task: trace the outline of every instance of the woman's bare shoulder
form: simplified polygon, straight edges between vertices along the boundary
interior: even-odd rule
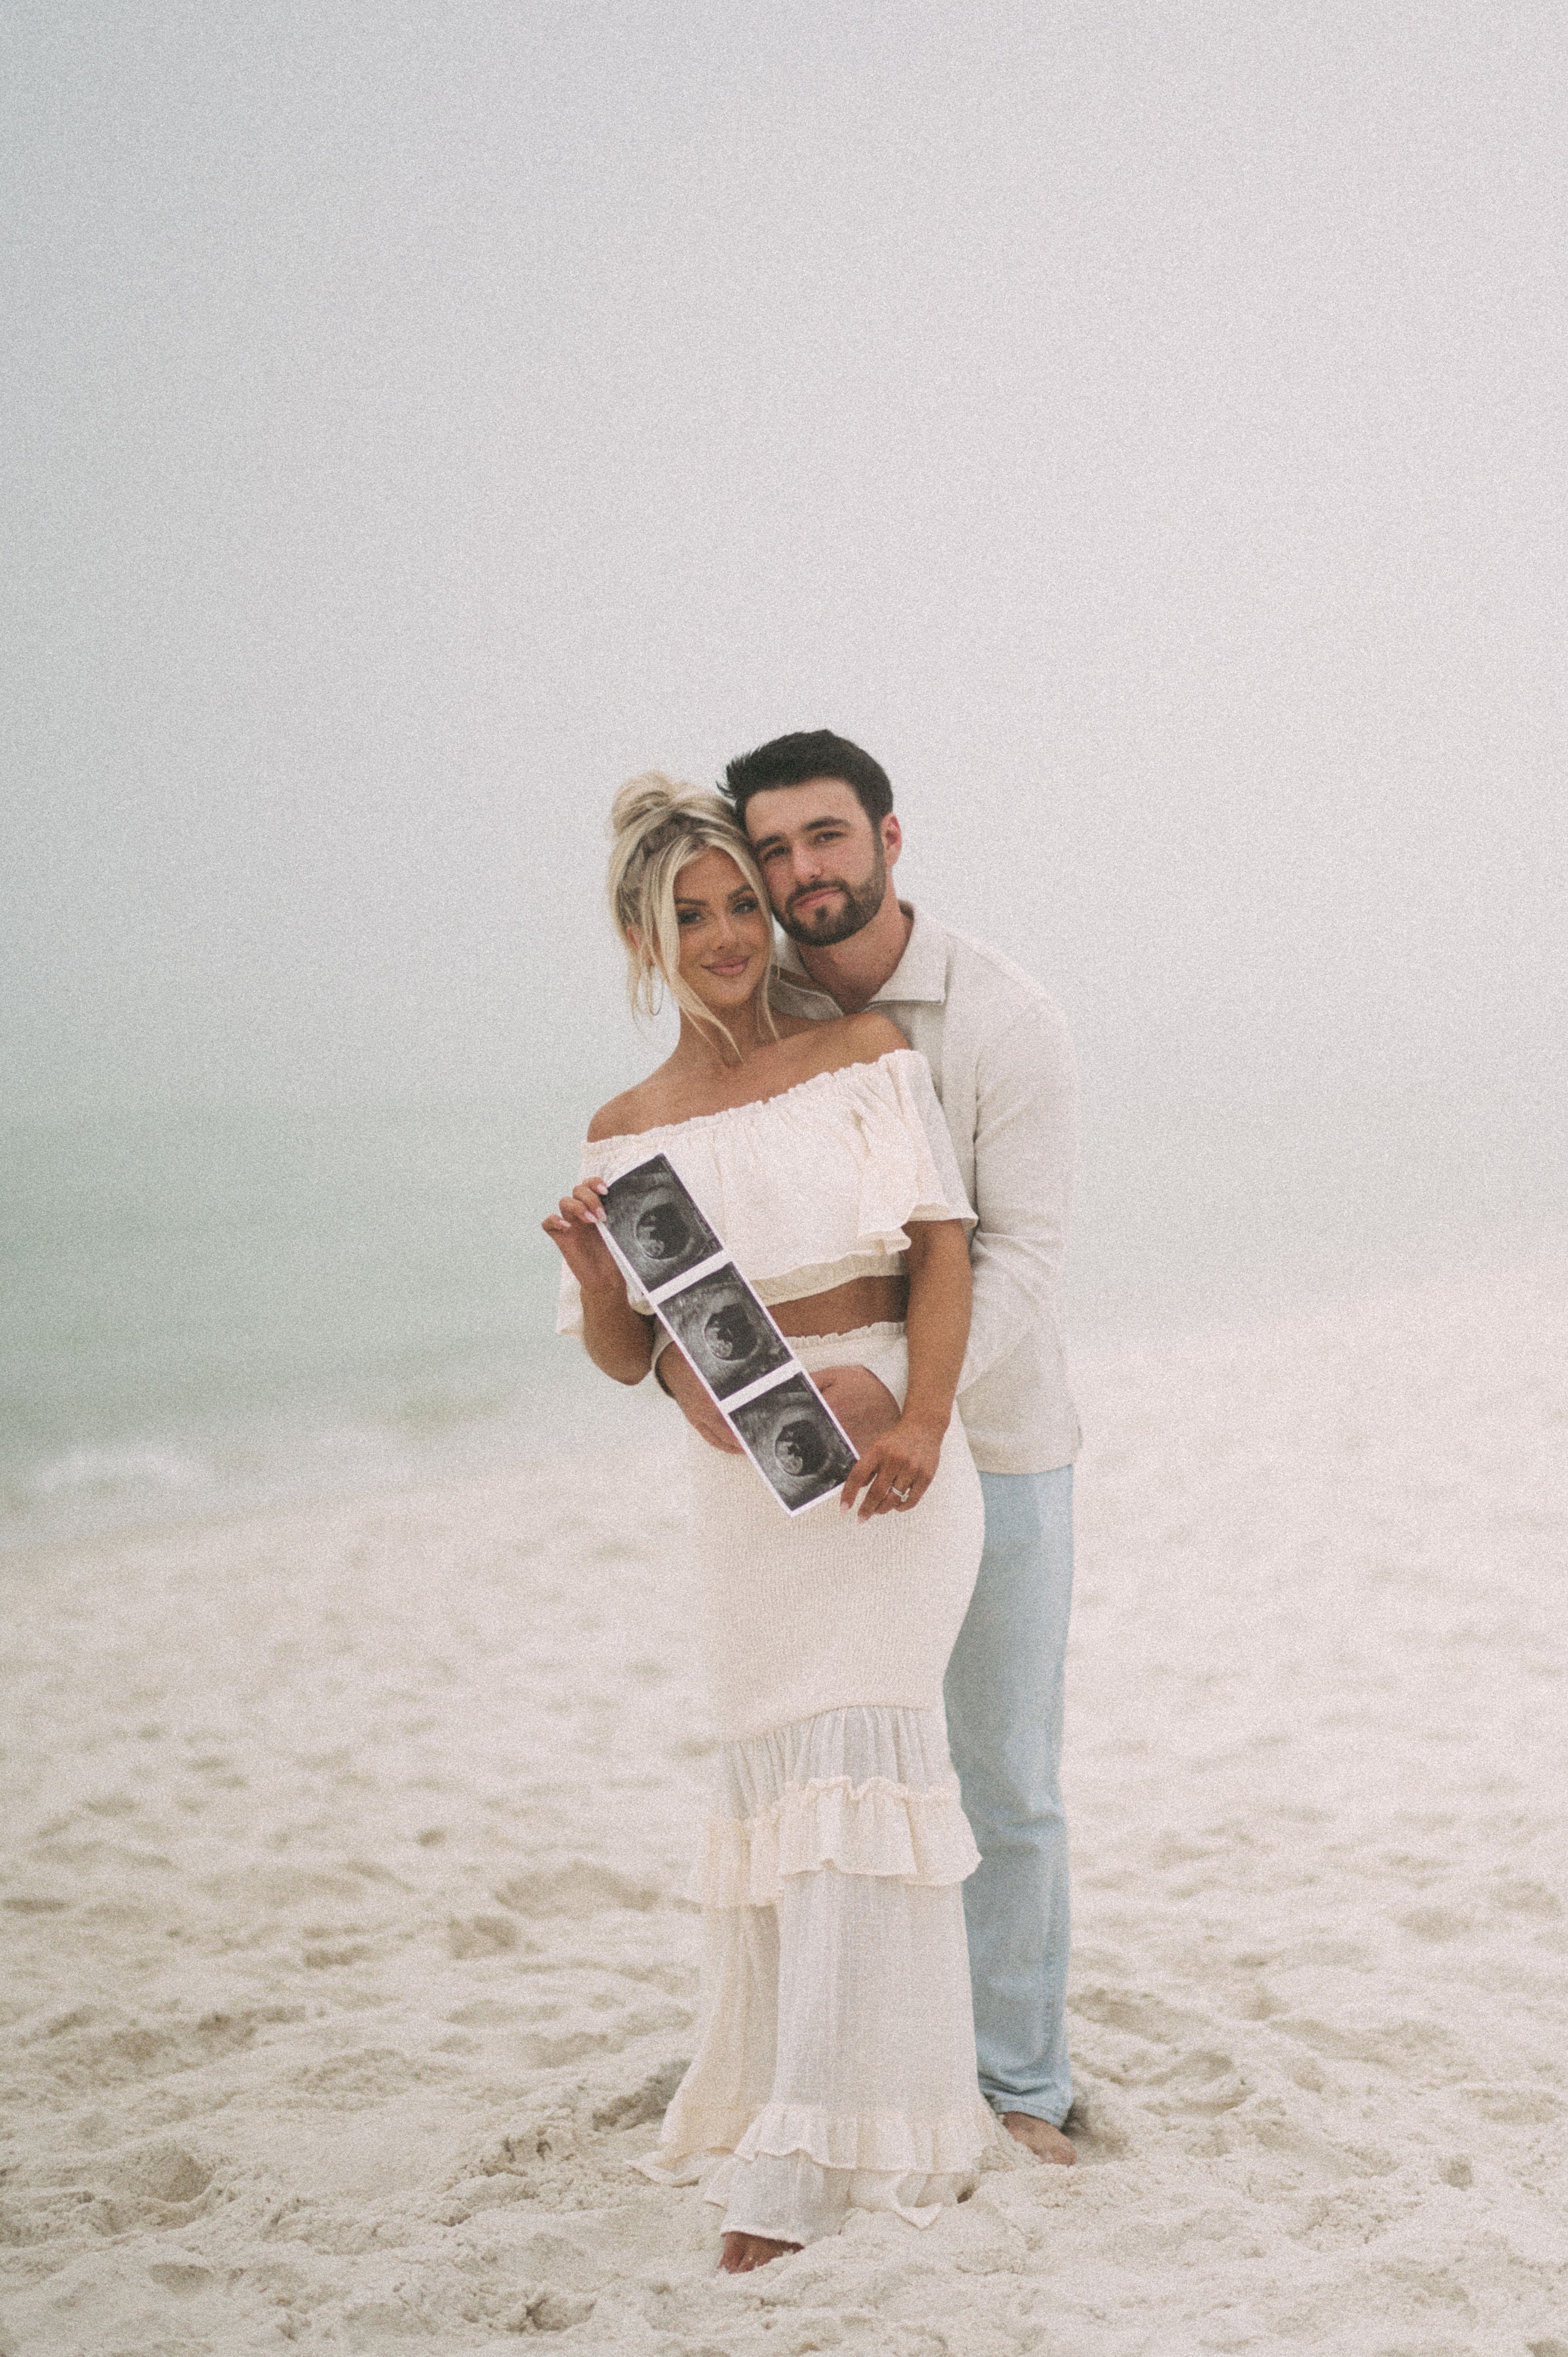
[[[635,1135],[671,1119],[662,1067],[647,1079],[608,1101],[593,1114],[586,1131],[587,1143],[597,1143],[608,1138]]]
[[[863,1062],[875,1061],[887,1053],[908,1049],[909,1041],[888,1017],[872,1008],[816,1025],[822,1059],[818,1069],[833,1070]]]
[[[629,1134],[635,1127],[635,1101],[638,1092],[634,1090],[615,1097],[595,1112],[587,1125],[586,1142],[596,1143],[609,1137]]]

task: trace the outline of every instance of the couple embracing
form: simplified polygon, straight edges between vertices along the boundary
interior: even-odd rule
[[[1063,2018],[1069,1939],[1067,1845],[1058,1780],[1071,1561],[1071,1464],[1078,1440],[1055,1315],[1076,1151],[1076,1083],[1062,1017],[1020,968],[897,899],[892,875],[903,841],[886,774],[866,752],[826,730],[785,736],[729,764],[723,798],[650,775],[623,787],[613,806],[610,899],[638,1007],[672,996],[682,1028],[669,1060],[593,1117],[577,1186],[544,1224],[564,1259],[561,1320],[608,1375],[632,1384],[651,1372],[686,1417],[703,1644],[720,1741],[715,1797],[695,1884],[704,1931],[698,2045],[646,2169],[664,2183],[697,2182],[724,2211],[724,2268],[741,2273],[840,2228],[850,2208],[890,2210],[920,2225],[966,2190],[1003,2128],[1047,2161],[1071,2162],[1062,2127],[1072,2095]],[[622,1279],[599,1232],[606,1185],[655,1149],[667,1156],[860,1452],[839,1501],[788,1520],[764,1489],[693,1367]]]

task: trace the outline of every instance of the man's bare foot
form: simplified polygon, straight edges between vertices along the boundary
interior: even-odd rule
[[[1002,2115],[1003,2123],[1012,2136],[1042,2161],[1070,2167],[1077,2160],[1074,2146],[1060,2130],[1044,2120],[1023,2113],[1012,2112]]]
[[[724,2237],[720,2271],[736,2274],[752,2271],[784,2255],[800,2250],[802,2245],[739,2233],[727,2233]]]

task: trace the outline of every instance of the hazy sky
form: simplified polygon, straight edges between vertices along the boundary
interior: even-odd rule
[[[12,5],[4,38],[5,800],[0,1038],[12,1107],[187,1098],[607,1092],[638,1060],[600,899],[605,806],[624,774],[650,765],[710,780],[731,753],[787,727],[830,725],[870,745],[895,778],[916,896],[1018,955],[1069,1006],[1096,1101],[1563,1089],[1568,394],[1568,16],[1556,0],[1037,5],[670,0],[210,6]]]

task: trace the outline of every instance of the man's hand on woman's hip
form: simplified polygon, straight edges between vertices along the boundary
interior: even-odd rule
[[[900,1411],[894,1394],[867,1369],[857,1364],[823,1369],[813,1380],[858,1450],[863,1453],[899,1422]],[[695,1430],[714,1448],[731,1455],[744,1452],[679,1345],[671,1342],[660,1353],[655,1369],[656,1380],[676,1403]]]
[[[859,1498],[859,1520],[882,1512],[908,1511],[918,1502],[935,1474],[943,1436],[941,1428],[912,1423],[902,1412],[895,1396],[865,1366],[845,1365],[823,1369],[815,1378],[819,1389],[859,1452],[858,1462],[844,1483],[841,1502],[844,1512],[852,1511]]]
[[[898,1421],[901,1410],[893,1394],[871,1371],[861,1365],[849,1364],[823,1369],[812,1379],[857,1449],[863,1452]]]

